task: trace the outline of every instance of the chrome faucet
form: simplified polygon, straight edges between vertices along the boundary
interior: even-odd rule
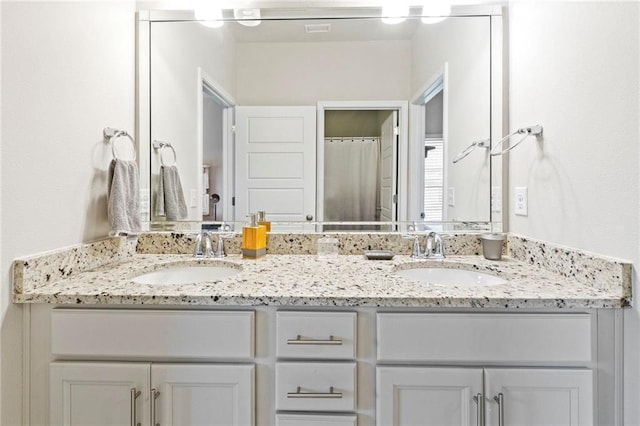
[[[204,230],[196,236],[194,256],[200,258],[220,258],[225,257],[224,248],[224,240],[234,237],[232,233],[212,233]],[[215,252],[213,249],[212,236],[217,235],[217,242]]]
[[[446,257],[445,254],[444,242],[441,236],[435,232],[431,232],[426,236],[425,245],[425,257],[442,258]]]
[[[194,256],[200,258],[204,257],[205,258],[211,257],[215,254],[212,249],[212,241],[209,232],[202,230],[196,237],[195,245]]]
[[[413,245],[411,257],[420,259],[429,258],[445,258],[445,253],[444,244],[441,236],[435,232],[429,232],[425,237],[425,247],[423,252],[419,240],[420,235],[403,235],[403,238],[413,240]]]

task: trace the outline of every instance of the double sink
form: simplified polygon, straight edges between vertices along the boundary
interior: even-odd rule
[[[215,282],[242,272],[241,266],[227,262],[216,262],[216,265],[173,266],[140,275],[132,278],[133,283],[151,285],[183,285],[204,282]],[[457,269],[433,267],[425,267],[417,263],[415,267],[409,266],[399,270],[394,270],[393,274],[406,280],[436,286],[481,287],[507,284],[507,281],[495,275],[482,272],[463,269]]]

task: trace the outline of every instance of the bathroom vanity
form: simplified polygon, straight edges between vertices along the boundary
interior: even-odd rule
[[[104,415],[99,424],[183,425],[200,424],[252,425],[380,425],[450,424],[481,425],[538,424],[615,424],[621,403],[620,312],[630,301],[630,264],[509,236],[508,255],[501,261],[489,261],[477,255],[476,236],[458,236],[449,241],[452,253],[444,260],[415,260],[403,253],[390,261],[371,261],[350,252],[363,244],[344,233],[341,237],[341,256],[326,261],[309,254],[272,254],[255,262],[231,255],[223,260],[196,259],[186,254],[161,254],[167,241],[188,237],[156,236],[146,248],[139,245],[136,253],[122,253],[124,242],[104,242],[90,248],[15,261],[15,303],[28,303],[26,311],[30,424],[87,424]],[[201,265],[241,267],[237,274],[209,282],[182,284],[135,284],[131,279],[155,270]],[[504,285],[435,285],[404,277],[397,272],[420,267],[481,271],[508,281]],[[115,263],[91,265],[97,252],[120,258]],[[386,246],[404,245],[404,253],[410,252],[410,242],[387,235]]]

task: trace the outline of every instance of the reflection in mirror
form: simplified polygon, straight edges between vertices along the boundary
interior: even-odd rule
[[[500,205],[491,206],[492,183],[498,191],[502,181],[499,159],[492,162],[484,149],[476,149],[455,165],[452,160],[474,141],[500,138],[494,130],[502,111],[492,109],[492,44],[491,16],[455,16],[433,25],[422,24],[418,17],[397,25],[385,25],[378,19],[314,19],[264,20],[255,28],[228,21],[220,28],[210,28],[193,21],[173,18],[165,11],[139,25],[140,39],[149,41],[148,68],[141,66],[141,83],[148,82],[149,103],[147,140],[169,141],[176,150],[176,162],[187,211],[185,218],[167,218],[152,207],[150,221],[172,220],[241,222],[250,211],[265,210],[270,220],[308,223],[298,229],[317,229],[315,221],[426,221],[430,223],[456,223],[501,222]],[[157,201],[161,163],[160,153],[150,148],[148,168],[151,197]]]

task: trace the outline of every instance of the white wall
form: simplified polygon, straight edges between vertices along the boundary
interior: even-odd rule
[[[0,311],[2,315],[0,369],[1,378],[0,425],[20,425],[22,356],[21,307],[11,304],[11,261],[17,257],[103,238],[109,231],[106,210],[106,172],[111,157],[110,148],[102,141],[102,130],[107,125],[134,131],[134,75],[135,5],[134,1],[74,2],[1,2],[2,102],[1,128],[2,148],[1,180],[2,232]]]
[[[490,175],[489,158],[485,149],[477,150],[455,165],[451,161],[474,141],[490,137],[490,101],[490,17],[457,17],[432,25],[420,25],[412,41],[411,98],[418,95],[444,70],[445,62],[448,67],[448,83],[446,89],[448,125],[445,131],[445,214],[446,220],[470,221],[489,220]],[[446,194],[448,188],[455,188],[455,207],[448,206]],[[423,142],[413,138],[411,144]],[[410,188],[411,194],[415,193],[415,188]]]
[[[510,230],[516,233],[594,252],[634,261],[637,269],[639,259],[639,131],[640,104],[639,83],[639,6],[637,2],[518,2],[510,4],[510,129],[539,123],[545,127],[543,143],[530,139],[512,151],[510,158]],[[638,302],[634,308],[625,312],[625,424],[640,425],[639,397],[640,372]],[[528,217],[514,216],[513,209],[514,187],[528,186]]]
[[[202,190],[202,149],[198,147],[198,116],[197,109],[198,99],[202,97],[202,88],[198,86],[197,71],[199,66],[231,96],[235,97],[236,80],[235,67],[235,42],[226,28],[215,29],[206,27],[196,22],[154,22],[151,27],[151,138],[171,142],[176,150],[182,185],[189,213],[188,220],[202,220],[201,206],[190,207],[190,190],[196,190],[199,201]],[[152,152],[151,170],[153,175],[157,175],[160,167],[158,154]],[[169,155],[167,161],[171,161],[173,156]],[[156,177],[151,183],[158,182]]]
[[[238,43],[237,58],[237,100],[239,105],[314,105],[320,100],[400,100],[409,98],[410,59],[410,43],[406,41],[372,41],[370,42],[347,42],[333,43],[329,42],[307,43]]]

